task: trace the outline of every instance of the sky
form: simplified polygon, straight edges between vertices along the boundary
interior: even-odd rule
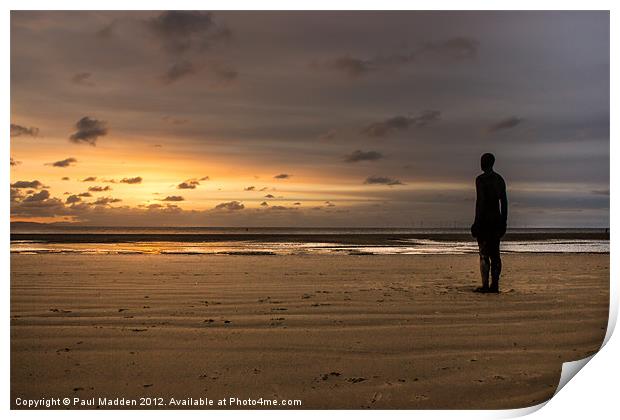
[[[487,151],[496,154],[495,170],[503,176],[508,186],[509,227],[609,227],[610,101],[609,12],[476,12],[360,12],[56,11],[13,11],[11,17],[11,220],[109,226],[464,227],[472,224],[480,156]]]

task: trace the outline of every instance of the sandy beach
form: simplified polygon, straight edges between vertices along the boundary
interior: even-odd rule
[[[520,408],[537,404],[552,397],[559,379],[562,362],[583,358],[597,351],[605,335],[609,300],[609,254],[505,254],[501,295],[482,295],[471,292],[479,283],[477,255],[380,256],[82,255],[11,255],[11,396],[14,409],[16,398],[35,399],[46,397],[117,398],[162,397],[166,405],[171,398],[301,399],[301,409],[339,408],[416,409]],[[184,408],[167,406],[146,408]]]

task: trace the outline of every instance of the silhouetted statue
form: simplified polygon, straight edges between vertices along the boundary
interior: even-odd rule
[[[486,153],[481,156],[481,166],[483,173],[476,178],[476,202],[475,219],[470,231],[478,241],[480,260],[480,269],[482,280],[482,288],[475,289],[479,292],[499,293],[499,280],[501,272],[500,239],[506,232],[507,220],[507,204],[506,185],[502,177],[492,170],[495,160],[494,154]],[[489,287],[489,270],[491,274],[491,284]]]

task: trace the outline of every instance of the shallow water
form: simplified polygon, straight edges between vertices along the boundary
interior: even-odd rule
[[[183,242],[173,241],[162,241],[106,243],[54,243],[23,240],[11,241],[11,252],[23,254],[34,253],[123,254],[217,254],[240,255],[300,255],[341,254],[348,255],[435,254],[446,255],[478,253],[477,243],[472,241],[445,241],[410,239],[400,239],[387,244],[364,244],[329,242],[263,241],[259,240],[245,241]],[[508,241],[502,243],[501,248],[502,252],[527,253],[609,253],[609,240],[570,240]]]

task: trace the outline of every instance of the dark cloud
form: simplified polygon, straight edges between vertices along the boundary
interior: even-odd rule
[[[115,26],[116,26],[116,21],[112,21],[104,26],[96,32],[96,36],[103,39],[109,38],[113,35]]]
[[[496,132],[498,131],[510,129],[515,127],[523,122],[523,119],[514,116],[502,120],[488,127],[487,130],[490,133]]]
[[[300,209],[296,207],[291,207],[279,205],[275,205],[277,206],[271,206],[266,210],[273,211],[297,211]]]
[[[423,56],[433,58],[456,60],[470,60],[476,58],[478,54],[479,42],[475,39],[468,37],[455,37],[439,42],[425,44],[414,56]]]
[[[69,158],[51,163],[46,164],[48,165],[63,168],[71,166],[73,164],[77,163],[77,159],[73,158],[74,157],[69,157]]]
[[[30,195],[23,199],[23,202],[36,202],[43,201],[49,198],[50,194],[48,190],[42,190],[37,193]]]
[[[87,177],[81,180],[81,182],[91,182],[96,181],[97,177],[93,176],[88,176],[90,177]]]
[[[18,181],[10,185],[12,188],[21,189],[32,188],[36,189],[43,188],[47,188],[47,187],[43,185],[40,181],[36,180],[32,181]]]
[[[62,177],[61,180],[64,181],[69,181],[70,179],[71,178],[64,176],[66,177]]]
[[[143,180],[143,178],[139,176],[135,177],[129,178],[124,178],[119,181],[120,183],[133,184],[140,184]]]
[[[217,205],[215,207],[216,210],[220,210],[235,211],[244,209],[245,207],[241,202],[237,201],[231,201],[229,202],[224,202]]]
[[[68,204],[73,204],[82,201],[80,197],[77,195],[71,195],[66,199],[65,203]]]
[[[363,161],[375,161],[383,158],[382,153],[375,151],[367,151],[357,150],[346,156],[344,160],[347,162],[353,163]]]
[[[260,203],[260,206],[265,207],[270,205],[265,201],[264,201]]]
[[[348,56],[343,56],[328,62],[327,66],[335,70],[343,72],[348,76],[352,78],[357,78],[364,75],[373,69],[373,64],[371,60],[365,60]]]
[[[263,197],[270,199],[274,199],[275,197],[275,196],[271,194],[268,194]]]
[[[238,77],[238,72],[230,67],[220,66],[214,66],[211,70],[217,81],[223,83],[230,83],[235,81]]]
[[[245,186],[244,191],[253,191],[255,190],[255,186],[248,186],[250,187],[246,187]]]
[[[200,178],[199,181],[206,181],[210,179],[209,176],[204,176]]]
[[[467,37],[455,37],[443,41],[426,43],[414,50],[391,54],[378,56],[370,59],[365,59],[354,57],[348,55],[336,58],[327,62],[325,67],[344,73],[349,78],[356,79],[375,71],[407,65],[415,61],[416,62],[424,63],[438,61],[442,63],[469,60],[476,58],[478,53],[479,43],[477,40]]]
[[[163,116],[162,119],[164,121],[174,125],[182,125],[187,123],[191,121],[190,120],[185,118],[176,118],[169,116]],[[162,147],[162,145],[158,144],[156,144],[152,146],[155,147]]]
[[[385,137],[397,131],[403,131],[409,129],[410,127],[421,128],[439,120],[442,112],[435,110],[426,110],[415,116],[397,116],[389,118],[383,121],[370,124],[362,129],[362,133],[370,137]]]
[[[364,184],[373,185],[381,184],[382,185],[403,185],[403,183],[399,180],[387,177],[379,176],[369,176],[364,182]]]
[[[184,198],[181,196],[168,196],[165,198],[160,200],[162,201],[173,202],[184,201]]]
[[[81,72],[74,75],[73,75],[71,79],[72,83],[83,86],[86,86],[91,87],[95,85],[95,83],[91,81],[92,73],[88,72]]]
[[[45,190],[44,190],[39,193],[25,198],[21,200],[12,201],[11,206],[11,214],[15,216],[40,217],[49,217],[66,213],[67,209],[61,199],[53,198],[49,198],[49,193]]]
[[[91,203],[88,203],[95,206],[105,206],[110,204],[113,203],[121,202],[123,200],[116,198],[106,197],[102,197]]]
[[[26,136],[37,137],[39,132],[39,129],[35,127],[27,127],[16,124],[11,123],[10,128],[10,136],[13,137]]]
[[[84,193],[76,194],[80,197],[92,197],[92,194],[89,192],[82,192]]]
[[[332,129],[329,130],[323,133],[318,136],[319,140],[325,141],[332,140],[336,137],[336,130]]]
[[[291,175],[284,173],[280,173],[282,174],[275,175],[274,178],[275,179],[288,179],[293,175]]]
[[[98,138],[104,136],[108,133],[107,123],[103,121],[98,120],[85,116],[78,121],[75,125],[77,131],[70,136],[70,140],[75,143],[87,143],[95,147]]]
[[[16,166],[21,164],[23,162],[19,161],[14,160],[11,156],[10,159],[10,166]]]
[[[177,189],[194,189],[201,184],[199,181],[195,179],[189,179],[177,185]]]
[[[11,204],[18,202],[24,197],[23,193],[17,188],[10,188],[10,200]]]
[[[191,74],[195,71],[193,64],[191,62],[183,60],[178,62],[173,63],[162,76],[162,80],[164,84],[170,84],[182,78]]]
[[[93,186],[88,188],[88,190],[91,192],[101,192],[108,191],[112,190],[112,188],[108,186],[103,187],[101,186]]]
[[[154,35],[158,37],[161,42],[164,49],[171,54],[178,54],[186,52],[191,49],[204,50],[211,46],[211,44],[231,37],[231,32],[226,28],[218,25],[215,21],[212,13],[204,11],[166,11],[147,21],[147,25]]]
[[[610,194],[610,189],[602,189],[598,190],[592,190],[592,194],[599,195],[604,195],[609,196]]]

